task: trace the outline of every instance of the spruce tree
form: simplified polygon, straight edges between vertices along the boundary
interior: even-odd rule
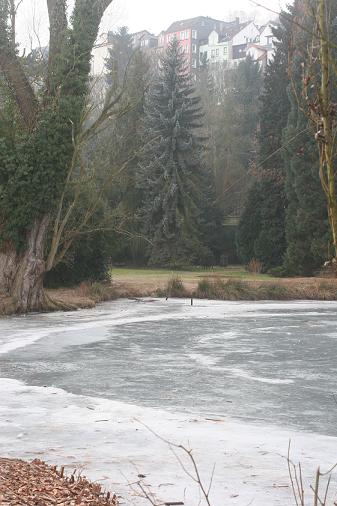
[[[237,212],[242,207],[250,179],[248,175],[251,162],[256,158],[256,140],[258,120],[258,99],[260,95],[262,86],[262,74],[259,64],[248,58],[235,68],[229,68],[225,66],[209,67],[205,61],[199,72],[199,89],[205,105],[205,126],[208,139],[207,146],[207,158],[215,177],[218,200],[225,215],[231,215]]]
[[[254,175],[255,180],[250,188],[244,210],[240,222],[237,239],[240,257],[246,263],[256,257],[263,265],[264,269],[282,265],[286,248],[285,225],[285,215],[287,202],[285,188],[285,170],[281,147],[283,142],[283,131],[286,125],[290,106],[287,89],[289,83],[288,76],[288,58],[291,24],[287,14],[282,13],[279,25],[273,29],[274,35],[277,39],[275,57],[267,65],[264,82],[264,90],[260,99],[259,123],[260,127],[258,138],[259,161],[259,168]]]
[[[188,71],[184,54],[178,41],[174,39],[170,44],[165,55],[161,59],[158,79],[148,95],[145,111],[146,146],[138,171],[138,179],[144,199],[141,211],[145,233],[150,239],[152,243],[149,253],[149,263],[153,265],[178,265],[194,263],[203,263],[209,260],[210,252],[201,241],[200,220],[201,208],[205,198],[204,188],[209,186],[209,179],[203,166],[204,148],[204,138],[197,132],[201,129],[203,115],[199,97],[195,95],[195,90],[191,76]]]
[[[226,215],[237,214],[243,207],[251,179],[250,174],[252,165],[256,160],[259,100],[263,83],[263,76],[259,64],[248,57],[245,61],[241,62],[236,69],[231,72],[226,95],[224,99],[222,110],[223,116],[223,122],[218,131],[220,136],[218,147],[220,155],[217,172],[222,172],[222,196],[223,208]]]
[[[108,57],[106,60],[105,65],[107,73],[106,78],[108,86],[116,89],[122,86],[128,66],[132,58],[134,52],[133,45],[133,39],[127,27],[125,26],[119,28],[114,32],[109,32],[108,36],[111,46],[108,51]]]
[[[290,143],[285,151],[286,179],[286,188],[288,204],[286,218],[287,251],[285,257],[285,267],[290,274],[311,275],[321,266],[328,256],[329,235],[327,209],[324,195],[319,178],[317,146],[309,128],[309,121],[298,101],[301,96],[303,79],[303,63],[313,27],[314,19],[310,16],[304,16],[306,4],[305,0],[297,0],[294,5],[294,16],[292,49],[290,70],[291,82],[288,88],[291,104],[290,112],[284,138],[286,144]],[[304,26],[305,29],[299,29],[297,25]]]
[[[113,252],[113,260],[117,261],[137,263],[144,263],[145,259],[146,241],[140,237],[140,226],[137,212],[141,204],[141,193],[136,184],[136,176],[143,140],[144,100],[146,91],[151,80],[151,64],[148,56],[142,50],[132,48],[132,39],[127,28],[123,27],[110,36],[113,45],[106,61],[107,74],[106,75],[109,91],[115,94],[123,92],[122,100],[127,111],[124,115],[116,117],[105,131],[99,142],[101,147],[99,156],[108,157],[108,163],[112,170],[116,170],[128,160],[127,165],[118,178],[114,181],[114,185],[108,189],[107,194],[108,200],[118,207],[124,223],[129,233],[119,238],[118,245]]]

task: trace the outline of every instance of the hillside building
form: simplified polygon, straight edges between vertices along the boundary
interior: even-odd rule
[[[225,27],[222,31],[213,30],[210,34],[206,42],[200,46],[200,61],[207,60],[210,65],[224,64],[230,67],[234,66],[246,58],[248,46],[253,43],[258,41],[260,37],[260,31],[253,21],[249,21],[241,24],[238,18],[232,23],[227,23]]]

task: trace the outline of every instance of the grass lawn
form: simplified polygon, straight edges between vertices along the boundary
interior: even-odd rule
[[[151,280],[155,279],[164,281],[173,277],[176,276],[183,280],[193,280],[203,278],[234,278],[244,280],[256,280],[273,279],[272,277],[266,274],[257,274],[257,275],[247,272],[244,267],[237,265],[239,266],[217,267],[208,269],[206,268],[195,268],[187,271],[183,270],[162,269],[140,268],[111,268],[110,272],[112,279],[119,280],[130,280],[140,278]]]
[[[230,300],[234,301],[249,300],[337,300],[337,279],[309,278],[286,278],[280,279],[264,274],[255,275],[246,271],[243,266],[233,265],[225,268],[217,267],[209,269],[199,268],[178,271],[170,269],[132,268],[114,268],[110,270],[112,285],[116,291],[116,295],[120,297],[148,297],[158,296],[206,298],[216,300]]]

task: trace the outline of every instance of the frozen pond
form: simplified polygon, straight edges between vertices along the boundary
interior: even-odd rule
[[[24,317],[0,322],[1,340],[14,343],[24,339],[44,337],[27,346],[0,355],[1,377],[15,378],[35,386],[54,386],[75,394],[103,397],[133,404],[156,408],[224,416],[231,415],[245,420],[260,421],[337,436],[336,411],[333,394],[337,393],[337,307],[336,303],[320,304],[281,304],[205,303],[198,300],[192,309],[186,301],[136,303],[129,301],[103,305],[100,309],[87,312]]]
[[[165,494],[181,495],[182,480],[188,481],[166,455],[167,449],[142,425],[141,421],[169,439],[180,443],[193,442],[205,472],[216,460],[220,467],[214,487],[215,500],[227,493],[228,504],[242,504],[242,498],[257,505],[292,504],[285,463],[280,454],[286,454],[288,439],[292,439],[296,456],[308,465],[308,476],[318,463],[327,467],[337,461],[337,406],[333,395],[337,393],[337,304],[312,302],[272,303],[239,303],[196,301],[192,308],[186,300],[146,300],[141,302],[125,301],[104,304],[93,310],[61,314],[29,315],[0,321],[0,454],[28,458],[40,456],[55,462],[67,462],[71,466],[84,465],[90,475],[105,480],[124,493],[120,472],[133,479],[135,471],[130,464],[132,459],[152,476],[151,484]],[[225,479],[224,470],[226,464],[231,470],[230,483]],[[115,455],[111,460],[111,444]]]

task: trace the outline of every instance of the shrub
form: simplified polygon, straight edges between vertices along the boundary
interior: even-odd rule
[[[214,283],[213,283],[209,280],[205,278],[203,278],[198,282],[197,291],[197,296],[203,298],[210,298],[214,293]]]
[[[55,288],[62,286],[73,286],[83,281],[93,282],[96,281],[102,281],[106,279],[110,260],[110,254],[111,241],[108,237],[108,233],[98,232],[91,235],[86,236],[76,243],[73,246],[64,260],[60,263],[51,271],[46,275],[46,287]]]
[[[249,284],[243,281],[235,279],[229,279],[225,285],[224,283],[223,292],[223,298],[226,300],[252,300],[252,292],[251,288]]]
[[[275,267],[268,270],[268,274],[274,277],[285,277],[289,274],[284,266],[277,266],[279,267]]]
[[[182,279],[178,276],[172,276],[168,281],[166,286],[164,290],[160,290],[158,291],[158,295],[163,295],[167,297],[184,297],[188,294],[183,284]]]
[[[223,300],[250,300],[252,296],[252,291],[249,285],[243,281],[234,279],[230,279],[225,282],[220,279],[216,279],[215,281],[211,281],[206,279],[199,280],[198,287],[196,293],[196,297]]]
[[[106,301],[115,299],[117,297],[115,288],[111,284],[107,283],[94,282],[88,285],[88,293],[89,297],[98,302]]]
[[[262,264],[258,259],[254,258],[252,258],[249,262],[246,267],[247,271],[254,274],[259,274],[261,273],[263,269],[263,265]]]
[[[289,289],[283,286],[276,284],[268,284],[270,283],[259,286],[257,294],[259,299],[264,300],[286,300],[292,298]]]

